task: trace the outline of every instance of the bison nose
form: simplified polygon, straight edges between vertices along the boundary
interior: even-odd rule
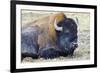
[[[77,48],[78,46],[78,44],[76,43],[72,43],[72,47],[74,48]]]

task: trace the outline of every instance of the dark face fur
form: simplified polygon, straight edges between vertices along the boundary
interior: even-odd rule
[[[64,17],[62,21],[60,21],[57,25],[60,27],[62,27],[62,31],[56,31],[57,33],[57,44],[61,50],[62,49],[66,54],[68,54],[72,55],[74,51],[77,47],[78,46],[77,41],[77,25],[73,19]]]

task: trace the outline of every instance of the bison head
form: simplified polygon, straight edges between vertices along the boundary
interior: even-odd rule
[[[57,44],[60,49],[64,52],[65,52],[65,54],[69,55],[73,55],[74,50],[76,49],[78,45],[77,42],[77,21],[78,21],[76,17],[76,19],[68,18],[65,16],[64,17],[61,21],[57,22],[57,21],[55,18],[54,25],[56,31],[57,37]]]

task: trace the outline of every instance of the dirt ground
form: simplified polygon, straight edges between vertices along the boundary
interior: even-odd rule
[[[90,14],[88,13],[77,13],[73,12],[75,13],[71,12],[64,12],[67,17],[71,17],[72,18],[77,17],[79,22],[78,27],[78,47],[75,51],[73,56],[71,58],[70,56],[66,57],[60,57],[52,59],[47,59],[47,60],[42,58],[38,59],[33,59],[30,57],[23,58],[25,59],[21,62],[26,62],[24,63],[29,62],[47,62],[51,61],[49,62],[54,61],[63,61],[61,60],[66,61],[72,60],[70,61],[75,60],[85,60],[90,59]],[[22,11],[22,26],[28,23],[33,21],[38,18],[49,14],[54,12],[47,12],[39,11],[41,12],[33,11]]]

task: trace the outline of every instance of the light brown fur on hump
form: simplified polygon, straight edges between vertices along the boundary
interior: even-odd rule
[[[52,36],[52,40],[54,40],[55,42],[56,38],[56,34],[54,26],[54,21],[56,18],[57,22],[58,22],[62,20],[64,16],[64,13],[62,12],[58,12],[60,13],[52,14],[51,14],[49,18],[49,22],[48,33],[51,38]]]
[[[64,13],[62,12],[58,12],[60,13],[56,13],[45,16],[39,18],[32,22],[31,26],[36,26],[36,25],[40,27],[42,32],[48,32],[49,37],[50,35],[51,40],[54,40],[54,42],[56,38],[56,34],[54,26],[54,21],[56,17],[57,22],[61,21],[64,15]]]
[[[39,48],[40,48],[44,47],[47,40],[47,36],[46,38],[43,34],[40,34],[38,37],[38,42]]]
[[[54,21],[56,17],[57,22],[61,21],[64,15],[64,13],[62,12],[58,12],[60,13],[50,14],[51,15],[41,17],[30,23],[30,26],[37,26],[41,29],[39,29],[40,33],[38,36],[38,40],[39,48],[41,48],[46,45],[44,44],[47,43],[49,40],[53,42],[54,43],[56,39],[56,34],[54,26]]]

